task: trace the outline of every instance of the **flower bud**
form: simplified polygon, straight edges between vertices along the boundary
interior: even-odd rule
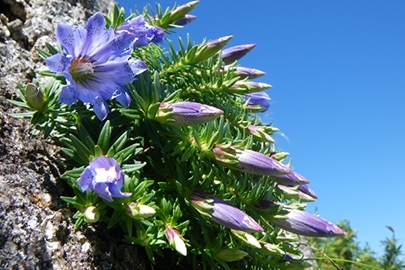
[[[291,171],[291,173],[282,175],[271,175],[270,178],[271,180],[283,185],[290,186],[294,186],[298,185],[307,184],[309,183],[309,180],[303,176],[295,172]]]
[[[298,191],[299,191],[313,198],[314,199],[318,199],[318,197],[315,192],[306,185],[305,184],[301,184],[303,185],[298,186]]]
[[[29,106],[33,109],[39,111],[43,111],[44,108],[47,103],[47,101],[40,89],[34,84],[32,83],[28,83],[26,87],[26,98],[28,106]]]
[[[244,251],[237,249],[235,249],[225,248],[214,254],[215,259],[226,262],[230,262],[237,261],[243,259],[246,255],[247,257],[248,253]]]
[[[258,175],[265,175],[276,176],[288,174],[292,173],[291,169],[285,165],[277,161],[270,157],[258,152],[250,150],[241,150],[234,147],[224,147],[221,145],[217,145],[212,151],[216,160],[220,162],[225,166],[234,169],[247,173]]]
[[[226,36],[213,40],[209,41],[205,44],[200,45],[197,50],[193,58],[186,63],[188,64],[195,64],[202,61],[207,59],[213,56],[223,48],[233,37],[232,35],[228,35],[230,36]]]
[[[278,130],[278,129],[271,126],[259,126],[250,125],[247,129],[253,136],[255,140],[262,142],[275,143],[274,139],[268,134],[273,134],[274,132]]]
[[[287,208],[283,208],[281,212],[277,215],[272,217],[266,216],[269,221],[275,225],[285,230],[299,235],[315,237],[328,237],[341,236],[346,234],[345,231],[340,228],[334,224],[326,220],[309,213],[299,210]]]
[[[232,205],[210,194],[205,193],[200,191],[194,191],[190,196],[190,200],[192,205],[201,212],[205,212],[205,216],[210,216],[214,222],[225,227],[246,232],[262,232],[263,228],[251,217],[239,209]]]
[[[193,9],[195,8],[195,6],[200,2],[198,1],[192,1],[185,4],[179,6],[175,9],[170,12],[170,23],[175,22],[183,18]],[[173,23],[175,24],[177,23]]]
[[[180,235],[179,231],[178,231],[175,229],[168,227],[167,227],[165,231],[165,234],[168,241],[171,247],[173,248],[179,253],[184,256],[187,256],[187,249],[185,244],[184,241]]]
[[[280,256],[284,254],[284,251],[277,245],[265,242],[260,242],[261,249],[257,251],[265,255],[274,256]]]
[[[138,220],[141,219],[146,219],[155,215],[156,214],[156,210],[153,208],[149,206],[134,202],[129,203],[126,208],[126,213],[131,217]]]
[[[173,125],[178,126],[185,126],[205,123],[214,120],[218,117],[223,114],[223,111],[217,108],[207,105],[194,102],[189,102],[185,101],[183,102],[177,102],[172,104],[166,103],[161,103],[160,107],[155,117],[155,120],[163,124]]]
[[[277,185],[277,189],[281,191],[284,195],[285,198],[290,199],[299,200],[303,202],[314,202],[315,200],[314,198],[298,190],[298,186],[294,187],[292,187],[281,185]]]
[[[181,26],[183,26],[190,23],[196,19],[198,17],[194,16],[196,15],[186,14],[184,17],[174,22],[174,25]]]
[[[244,79],[248,78],[249,79],[254,79],[265,75],[267,74],[263,71],[257,69],[245,67],[239,67],[241,66],[234,68],[235,70],[236,75],[238,75],[242,81],[242,79]]]
[[[260,243],[253,235],[243,231],[235,230],[232,229],[231,232],[239,239],[249,246],[253,248],[260,249],[261,247]]]
[[[221,55],[223,63],[225,63],[227,65],[232,63],[235,61],[240,59],[249,52],[257,45],[254,44],[246,44],[244,45],[240,45],[231,47],[223,50]]]
[[[252,110],[256,112],[263,112],[267,111],[270,105],[269,101],[271,100],[267,93],[263,92],[258,92],[254,93],[244,95],[244,100],[249,102],[248,103],[247,107]]]
[[[94,206],[90,206],[86,208],[83,214],[84,218],[89,224],[94,223],[98,221],[100,217],[100,213],[98,209]]]
[[[259,92],[263,91],[272,87],[271,85],[265,83],[250,81],[237,81],[231,86],[227,89],[225,91],[232,94],[245,94]]]

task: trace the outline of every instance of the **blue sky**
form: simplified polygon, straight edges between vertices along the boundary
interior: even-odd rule
[[[269,111],[262,115],[265,122],[270,122],[280,129],[285,136],[275,136],[277,148],[290,152],[294,169],[311,180],[310,186],[320,196],[316,202],[309,204],[307,210],[311,212],[318,210],[321,216],[333,222],[346,219],[350,220],[352,228],[356,230],[361,244],[368,243],[374,251],[381,252],[380,241],[392,235],[384,226],[392,226],[401,244],[405,244],[405,206],[403,189],[405,160],[405,1],[399,0],[384,1],[362,0],[323,1],[319,0],[297,1],[234,1],[230,0],[214,1],[201,0],[193,13],[198,19],[176,33],[183,36],[188,32],[197,44],[205,38],[212,39],[227,35],[235,35],[228,46],[252,43],[257,44],[256,48],[240,61],[241,65],[266,71],[267,75],[259,80],[274,85],[268,92],[272,99]],[[151,1],[122,1],[118,3],[127,10],[141,9]],[[161,0],[163,7],[172,7],[175,1]],[[176,2],[181,5],[187,1]]]

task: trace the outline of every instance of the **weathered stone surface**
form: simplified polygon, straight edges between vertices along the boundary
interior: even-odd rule
[[[70,196],[71,190],[59,177],[63,168],[60,162],[61,158],[57,153],[58,148],[39,138],[30,137],[30,124],[26,121],[12,118],[10,114],[21,110],[10,104],[6,99],[17,99],[16,86],[17,82],[25,84],[35,77],[34,70],[44,68],[43,63],[36,51],[35,47],[44,48],[46,42],[52,41],[55,27],[57,22],[72,23],[84,23],[94,6],[99,5],[100,10],[105,10],[112,5],[113,1],[102,1],[10,0],[0,0],[1,11],[0,18],[0,269],[147,269],[142,256],[137,255],[144,250],[123,243],[117,232],[109,232],[103,226],[96,228],[83,226],[81,230],[75,231],[72,222],[72,213],[60,199],[61,195]]]

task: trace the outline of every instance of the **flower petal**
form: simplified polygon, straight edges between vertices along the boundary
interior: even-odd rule
[[[69,105],[75,103],[77,100],[77,96],[76,87],[73,85],[70,84],[62,87],[61,93],[59,97],[59,101],[62,103]]]
[[[143,72],[147,70],[147,68],[146,64],[142,61],[138,59],[137,59],[132,58],[128,60],[130,67],[134,75],[138,75]]]
[[[83,45],[82,54],[90,57],[90,58],[109,42],[113,39],[114,33],[112,29],[105,29],[106,22],[104,17],[99,11],[92,16],[88,20],[86,26],[87,33],[85,41]]]
[[[71,64],[71,59],[63,55],[58,53],[58,54],[53,55],[45,59],[45,62],[50,71],[54,72],[58,74],[67,73],[69,72],[70,62]]]
[[[132,44],[134,39],[133,35],[127,32],[123,32],[118,34],[112,39],[106,43],[105,39],[102,48],[101,46],[96,50],[91,51],[87,54],[90,58],[95,59],[94,65],[102,63],[108,60],[111,61],[115,60],[116,61],[127,61],[127,60],[131,54],[132,50],[130,48]]]
[[[121,87],[121,88],[116,90],[114,93],[112,98],[115,98],[122,106],[126,108],[130,105],[131,99],[130,95],[129,95],[127,90],[125,87]]]
[[[95,192],[103,199],[110,202],[113,202],[112,196],[109,190],[109,186],[105,183],[99,183],[101,182],[93,184],[93,188],[94,192]]]
[[[57,28],[56,29],[56,37],[58,41],[68,53],[70,55],[75,58],[79,56],[82,48],[83,41],[85,40],[86,34],[87,34],[85,29],[81,26],[76,25],[72,27],[72,26],[64,24],[58,24]]]
[[[85,168],[85,169],[78,180],[79,185],[81,189],[83,192],[87,191],[90,187],[92,183],[93,178],[93,174],[91,170],[90,166],[89,166]]]
[[[98,97],[97,97],[94,102],[93,107],[94,105],[94,112],[99,119],[99,120],[103,121],[107,116],[109,112],[108,104],[102,98]]]

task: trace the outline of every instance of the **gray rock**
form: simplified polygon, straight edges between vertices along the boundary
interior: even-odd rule
[[[149,263],[144,261],[144,254],[138,255],[143,249],[123,243],[122,236],[117,236],[117,232],[111,232],[101,225],[97,228],[83,226],[80,230],[75,231],[72,222],[73,213],[60,199],[60,195],[71,196],[70,187],[61,180],[59,170],[63,168],[57,147],[39,137],[34,138],[29,134],[30,128],[28,121],[11,118],[10,114],[21,111],[6,100],[9,99],[18,99],[16,89],[17,82],[25,84],[32,80],[35,76],[34,70],[43,68],[43,62],[34,48],[45,48],[45,42],[54,42],[54,30],[57,22],[72,23],[83,23],[96,5],[103,11],[112,6],[113,1],[80,1],[72,0],[68,1],[18,0],[4,0],[0,17],[0,269],[145,269]]]

